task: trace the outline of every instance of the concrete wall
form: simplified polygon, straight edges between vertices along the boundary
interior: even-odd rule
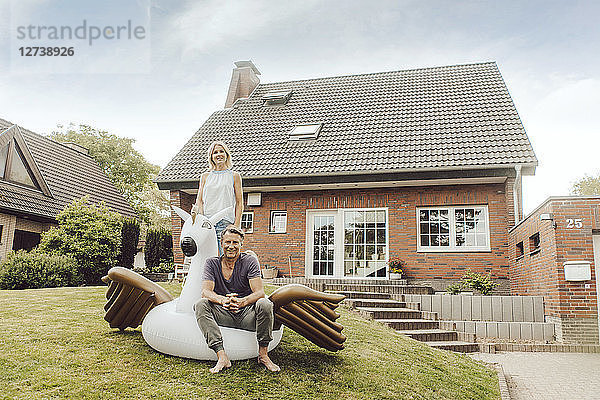
[[[555,330],[555,324],[547,322],[506,322],[484,321],[440,321],[440,329],[447,329],[470,334],[474,334],[479,338],[495,338],[515,340],[533,340],[538,342],[545,341],[553,341],[556,339]]]
[[[406,302],[417,302],[421,304],[421,310],[436,312],[441,320],[514,322],[544,322],[544,305],[542,296],[482,296],[460,295],[412,295],[408,294],[403,296]]]

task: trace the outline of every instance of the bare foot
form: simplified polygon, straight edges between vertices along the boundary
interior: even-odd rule
[[[280,371],[280,367],[274,363],[272,361],[268,356],[269,355],[259,355],[257,360],[259,364],[261,364],[265,366],[269,371],[274,372],[278,372]]]
[[[229,368],[232,366],[231,362],[226,355],[225,356],[221,356],[219,357],[217,362],[214,367],[209,370],[210,372],[214,374],[218,373],[225,368]]]

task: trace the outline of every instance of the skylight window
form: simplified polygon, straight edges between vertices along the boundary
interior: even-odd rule
[[[307,124],[303,125],[299,125],[293,128],[290,132],[289,140],[297,141],[300,140],[304,140],[317,139],[317,138],[322,127],[322,124]]]
[[[284,91],[278,91],[268,92],[263,95],[262,99],[265,105],[269,105],[286,104],[289,100],[292,94],[292,90],[286,90]]]

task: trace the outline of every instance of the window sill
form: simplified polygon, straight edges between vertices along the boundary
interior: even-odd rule
[[[541,250],[542,249],[538,248],[536,249],[535,249],[531,251],[530,250],[529,256],[532,256],[539,253]]]
[[[286,231],[284,232],[274,232],[270,231],[269,234],[284,234],[288,233]]]
[[[461,249],[417,249],[417,253],[491,253],[491,249],[475,249],[471,250]]]
[[[524,254],[521,255],[517,257],[516,257],[515,261],[518,261],[523,259],[524,258]]]

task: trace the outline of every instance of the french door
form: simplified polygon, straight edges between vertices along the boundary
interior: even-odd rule
[[[347,209],[325,210],[307,210],[306,255],[306,277],[386,278],[387,274],[388,248],[388,234],[387,209]]]
[[[330,277],[334,276],[334,272],[336,261],[336,249],[335,242],[336,236],[335,232],[336,224],[336,212],[316,212],[311,215],[309,221],[309,230],[311,239],[310,243],[311,251],[311,267],[313,276],[324,277]]]

